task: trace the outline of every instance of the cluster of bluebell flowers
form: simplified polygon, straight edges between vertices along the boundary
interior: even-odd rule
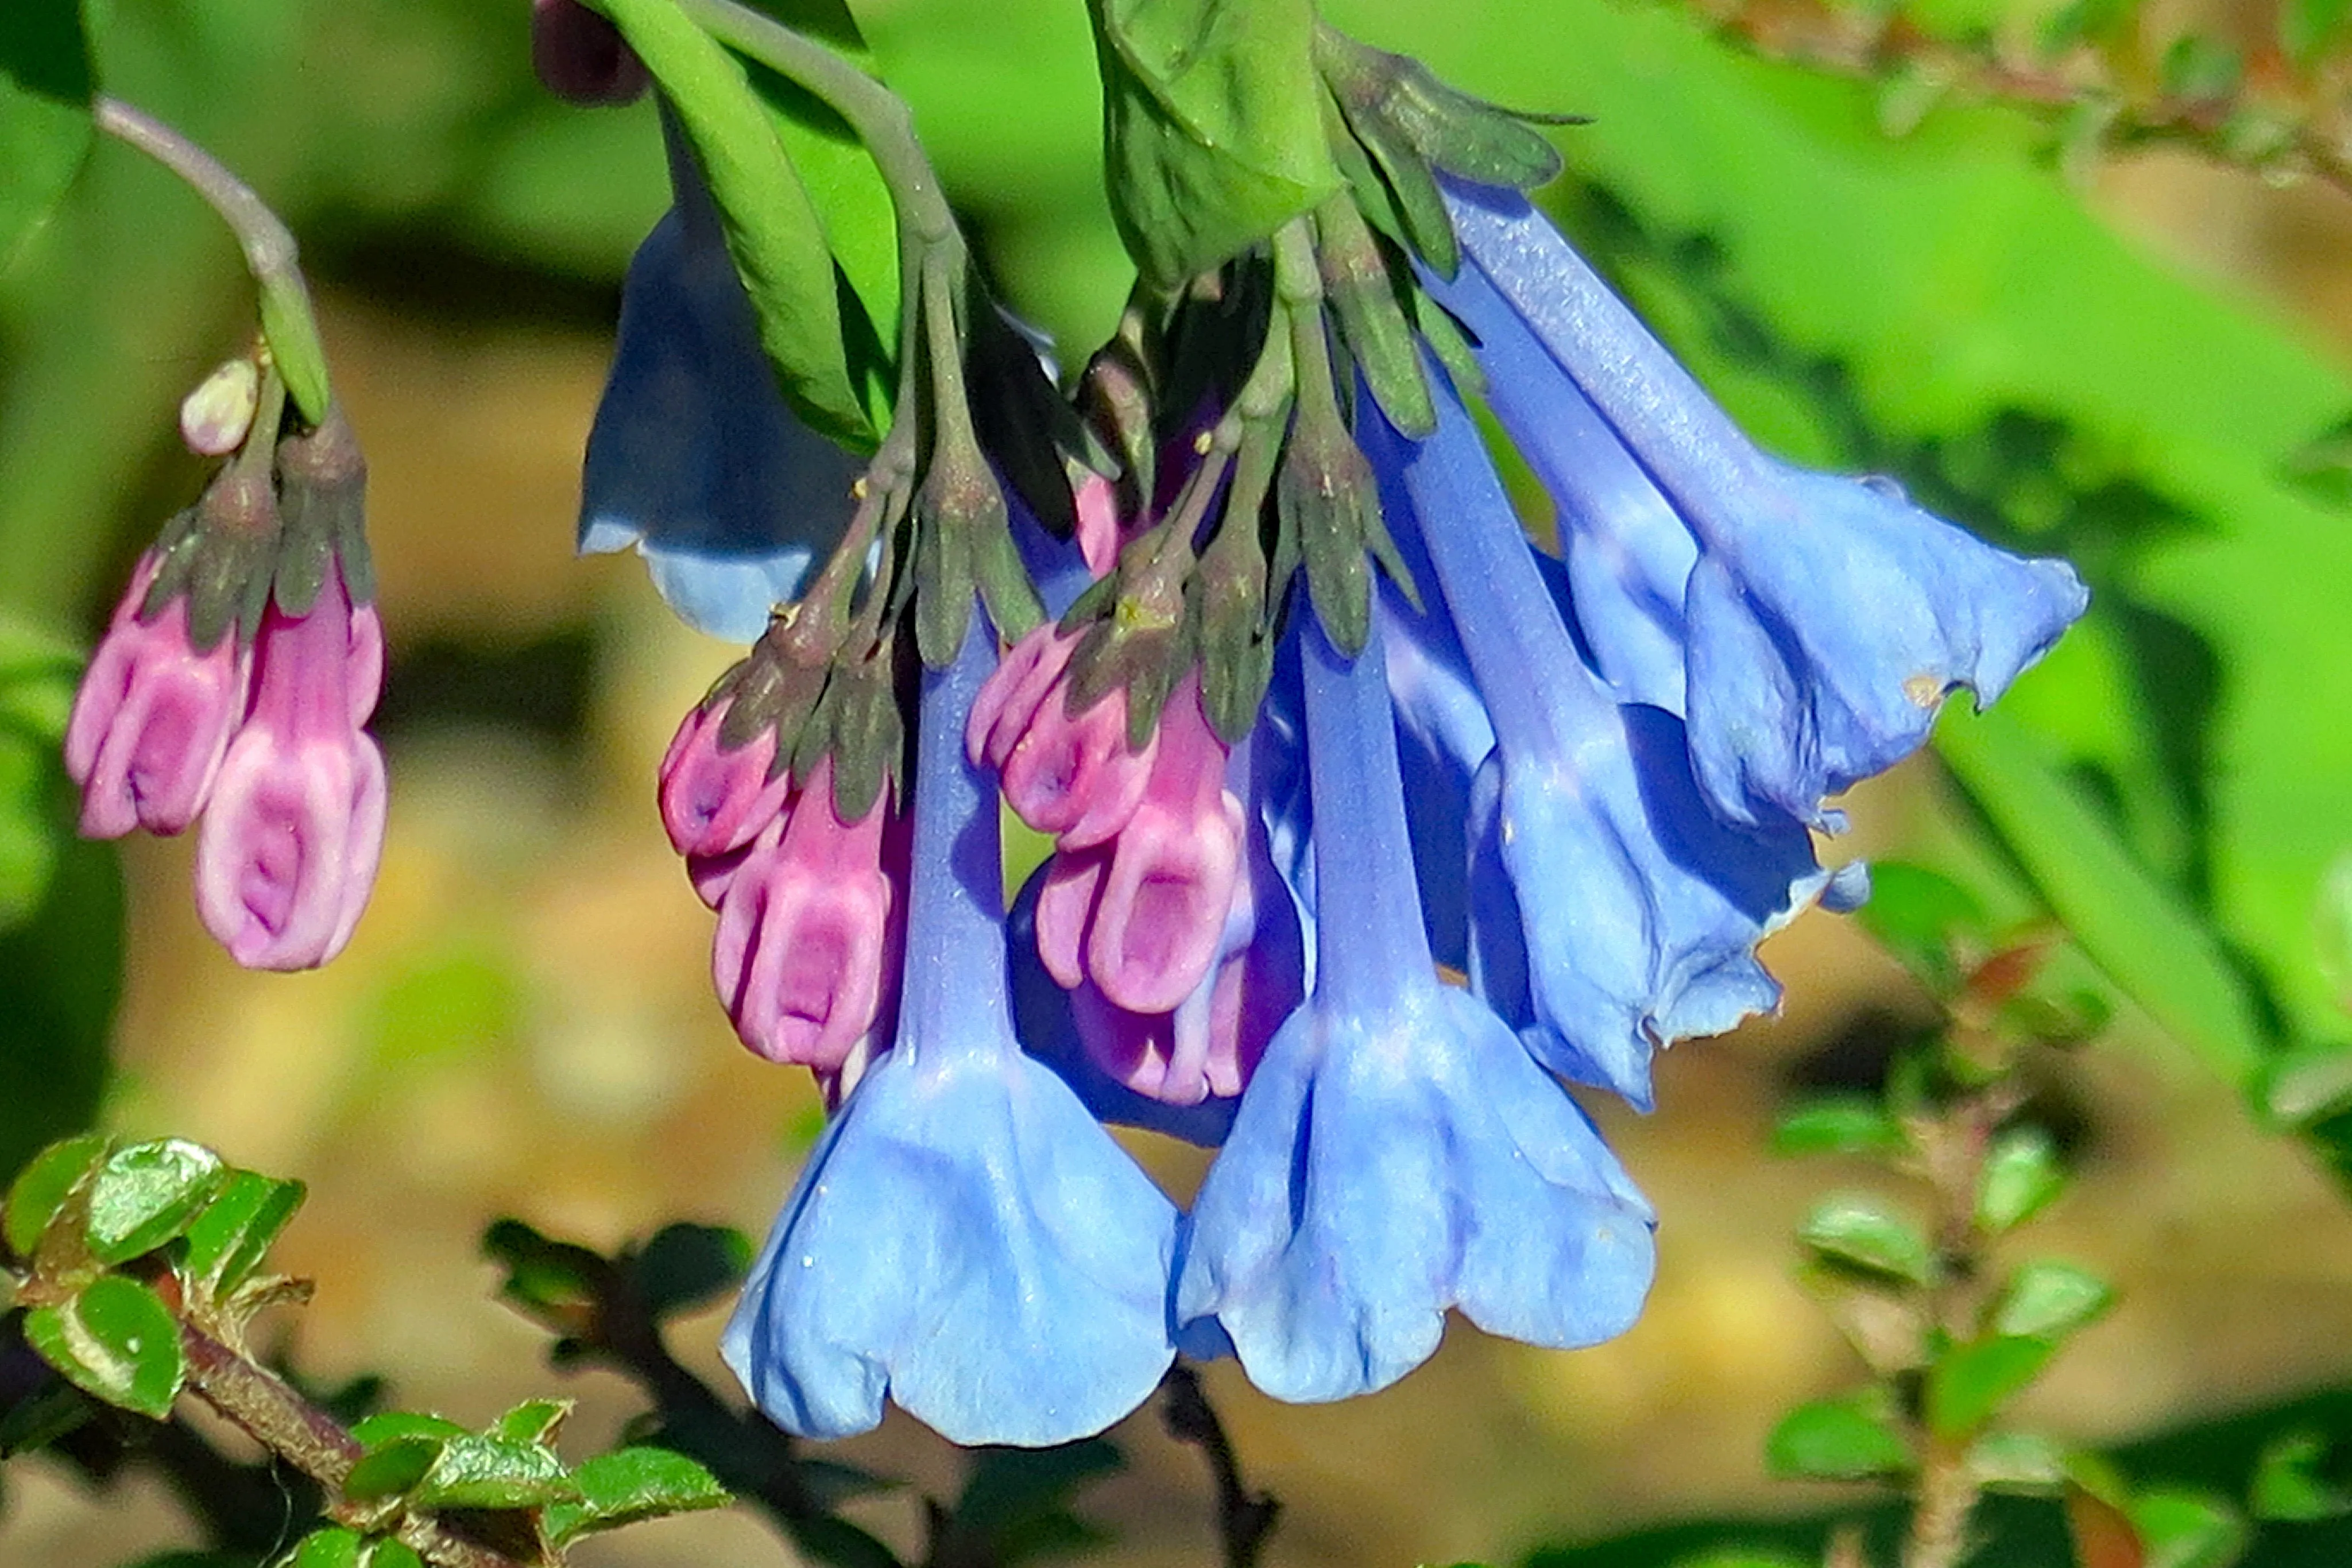
[[[723,1342],[759,1406],[794,1432],[834,1437],[872,1427],[889,1398],[958,1441],[1045,1444],[1100,1429],[1144,1399],[1175,1354],[1236,1355],[1255,1384],[1282,1399],[1328,1400],[1383,1387],[1433,1353],[1450,1309],[1491,1332],[1549,1346],[1590,1345],[1633,1322],[1654,1274],[1654,1214],[1564,1083],[1596,1086],[1647,1108],[1654,1051],[1777,1005],[1756,944],[1813,903],[1848,908],[1867,893],[1861,865],[1822,866],[1811,831],[1841,826],[1829,798],[1916,750],[1950,692],[1992,700],[2086,607],[2068,566],[2010,556],[1917,509],[1892,482],[1802,472],[1759,452],[1519,193],[1450,181],[1443,192],[1464,265],[1419,281],[1469,332],[1487,404],[1552,495],[1559,554],[1530,543],[1463,396],[1432,358],[1430,427],[1404,434],[1361,392],[1350,433],[1370,463],[1398,570],[1381,580],[1361,647],[1344,651],[1303,601],[1275,620],[1263,706],[1238,739],[1208,722],[1198,673],[1175,680],[1139,740],[1121,691],[1073,700],[1071,617],[1003,646],[976,615],[953,662],[919,676],[908,853],[889,903],[904,924],[896,1006],[869,1008],[856,1058],[815,1062],[838,1107],[770,1235]],[[685,211],[657,230],[631,272],[618,364],[590,450],[587,542],[639,537],[666,593],[698,625],[742,634],[747,581],[782,598],[849,515],[849,497],[779,515],[761,492],[717,493],[728,444],[702,392],[740,379],[747,347],[710,227]],[[1076,542],[1059,545],[1018,516],[1015,531],[1049,612],[1060,616],[1161,528],[1156,513],[1122,517],[1107,482],[1083,482]],[[1158,1129],[1217,1149],[1190,1210],[1180,1212],[1107,1133],[1110,1121]],[[1057,845],[1008,915],[1003,899],[997,775],[1011,806]],[[779,404],[760,414],[759,462],[801,440]]]

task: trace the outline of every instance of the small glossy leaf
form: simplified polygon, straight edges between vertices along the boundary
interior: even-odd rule
[[[724,1227],[681,1223],[667,1226],[649,1239],[636,1258],[634,1272],[636,1287],[649,1312],[657,1317],[695,1308],[732,1289],[747,1272],[754,1252],[751,1242],[742,1232]]]
[[[1778,1477],[1819,1479],[1858,1479],[1907,1473],[1916,1463],[1906,1442],[1895,1428],[1882,1397],[1873,1390],[1860,1394],[1811,1402],[1790,1410],[1777,1424],[1766,1440],[1766,1465]]]
[[[574,1408],[574,1401],[539,1399],[518,1405],[499,1417],[488,1430],[488,1435],[506,1441],[527,1444],[551,1444],[557,1432]]]
[[[1994,1490],[2033,1494],[2053,1494],[2063,1489],[2069,1478],[2066,1455],[2057,1445],[2040,1434],[2022,1432],[1992,1432],[1984,1434],[1969,1446],[1967,1455],[1968,1470],[1979,1485]]]
[[[106,1150],[106,1139],[89,1133],[49,1145],[29,1162],[9,1190],[3,1224],[9,1250],[21,1258],[29,1258],[38,1246],[41,1237],[75,1186],[94,1170]]]
[[[101,1163],[89,1185],[89,1245],[91,1255],[102,1263],[120,1263],[151,1251],[183,1233],[222,1186],[226,1172],[217,1155],[198,1145],[174,1137],[137,1144],[116,1150]]]
[[[484,1234],[483,1249],[508,1270],[499,1294],[520,1311],[561,1333],[575,1333],[585,1327],[610,1272],[610,1265],[596,1253],[575,1244],[556,1242],[519,1220],[505,1218],[495,1222]]]
[[[71,184],[94,134],[89,104],[94,85],[79,0],[11,0],[5,25],[0,25],[0,168],[8,172],[0,184],[0,270],[5,268],[24,241],[39,225]]]
[[[2305,1430],[2284,1434],[2265,1445],[2259,1457],[2249,1490],[2249,1509],[2256,1520],[2305,1522],[2340,1516],[2352,1511],[2352,1497],[2318,1472],[2329,1451],[2328,1440],[2320,1433]]]
[[[1873,1197],[1845,1195],[1826,1198],[1813,1208],[1798,1233],[1801,1242],[1825,1259],[1868,1271],[1918,1283],[1927,1282],[1932,1269],[1932,1250],[1917,1225]]]
[[[352,1436],[370,1451],[405,1438],[442,1439],[465,1434],[467,1428],[456,1422],[438,1416],[415,1412],[395,1410],[374,1413],[357,1421],[351,1428]]]
[[[2047,1362],[2054,1348],[2049,1340],[1997,1335],[1987,1339],[1951,1346],[1931,1363],[1927,1375],[1926,1404],[1928,1425],[1940,1437],[1957,1441],[1977,1431],[2004,1402],[2028,1385]]]
[[[2040,1211],[2063,1189],[2065,1178],[2048,1133],[2037,1126],[2021,1126],[2005,1131],[1995,1139],[1980,1171],[1976,1203],[1977,1223],[1994,1235],[2002,1234]]]
[[[371,1444],[368,1451],[355,1462],[342,1487],[346,1496],[360,1502],[409,1493],[429,1471],[449,1437],[419,1435],[393,1437]]]
[[[2102,1314],[2113,1301],[2113,1292],[2105,1282],[2081,1268],[2056,1260],[2027,1263],[2011,1279],[1994,1315],[1996,1332],[2010,1337],[2058,1339],[2077,1330]]]
[[[570,1478],[580,1494],[576,1501],[554,1503],[546,1510],[545,1523],[550,1539],[558,1546],[579,1535],[655,1517],[727,1505],[731,1496],[703,1466],[681,1454],[658,1447],[641,1446],[621,1448],[583,1462]]]
[[[1771,1153],[1785,1156],[1820,1154],[1894,1155],[1906,1149],[1908,1141],[1898,1124],[1874,1099],[1860,1095],[1837,1095],[1804,1101],[1783,1113],[1774,1126],[1770,1145]]]
[[[543,1445],[478,1434],[467,1434],[446,1439],[426,1473],[408,1492],[416,1505],[430,1508],[511,1509],[541,1506],[576,1495],[559,1458]]]
[[[281,1180],[244,1170],[231,1170],[215,1196],[187,1228],[180,1272],[188,1282],[216,1297],[231,1294],[259,1266],[271,1244],[303,1202],[307,1189],[300,1181]]]
[[[185,1379],[185,1363],[177,1323],[160,1298],[143,1283],[122,1276],[108,1275],[94,1281],[77,1296],[60,1304],[34,1308],[26,1313],[24,1329],[27,1342],[51,1366],[88,1394],[105,1402],[158,1420],[167,1416]]]
[[[2227,1502],[2212,1494],[2185,1490],[2163,1489],[2142,1492],[2127,1504],[2126,1512],[2147,1549],[2146,1568],[2226,1568],[2242,1553],[2249,1535],[2245,1522]]]
[[[361,1568],[364,1539],[355,1531],[340,1526],[317,1529],[303,1539],[285,1562],[286,1568]]]

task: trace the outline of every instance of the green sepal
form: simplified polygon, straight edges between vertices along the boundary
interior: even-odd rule
[[[1410,294],[1414,329],[1451,381],[1457,392],[1465,398],[1483,396],[1486,385],[1484,371],[1477,362],[1467,329],[1445,308],[1415,284]]]
[[[1417,60],[1371,48],[1324,26],[1316,37],[1317,61],[1350,120],[1373,118],[1393,128],[1420,157],[1436,169],[1475,183],[1528,191],[1556,178],[1563,163],[1559,152],[1531,123],[1581,124],[1580,116],[1518,114],[1465,94],[1444,84]]]
[[[741,64],[669,0],[603,0],[602,8],[660,86],[717,207],[729,250],[755,310],[764,348],[786,399],[809,424],[845,444],[870,452],[877,437],[861,389],[854,384],[845,347],[835,263],[821,217],[780,141],[767,104],[753,89]]]
[[[1145,282],[1168,293],[1259,242],[1338,190],[1341,182],[1323,135],[1314,53],[1315,18],[1311,0],[1089,0],[1104,95],[1106,154],[1113,215]]]
[[[1114,459],[1124,510],[1137,516],[1151,504],[1156,482],[1158,434],[1155,428],[1150,356],[1143,343],[1144,327],[1139,311],[1131,305],[1122,317],[1118,332],[1091,357],[1080,379],[1077,399],[1088,428]]]
[[[1781,1417],[1766,1439],[1766,1468],[1777,1478],[1851,1480],[1906,1474],[1916,1467],[1916,1459],[1895,1424],[1894,1414],[1881,1390],[1869,1389],[1798,1406]]]
[[[108,1404],[158,1420],[167,1416],[185,1381],[186,1364],[177,1321],[163,1301],[146,1284],[121,1274],[101,1276],[62,1302],[34,1307],[26,1313],[23,1331],[27,1343],[50,1366],[87,1394]]]
[[[1061,623],[1065,631],[1085,626],[1082,637],[1070,661],[1065,712],[1076,718],[1117,689],[1126,692],[1129,748],[1139,751],[1153,734],[1168,696],[1192,662],[1198,645],[1200,601],[1188,588],[1194,562],[1188,542],[1163,531],[1155,540],[1137,540],[1122,551],[1115,571],[1087,592]],[[1080,622],[1078,612],[1091,601],[1091,620]]]
[[[1326,300],[1339,324],[1342,340],[1390,423],[1409,438],[1424,438],[1436,428],[1436,414],[1416,339],[1400,302],[1397,278],[1384,252],[1353,204],[1343,198],[1325,204],[1316,214],[1318,258]],[[1410,276],[1410,266],[1400,257],[1397,264]]]
[[[1214,731],[1229,745],[1239,745],[1254,727],[1271,676],[1277,643],[1274,625],[1280,605],[1269,605],[1268,564],[1261,539],[1263,508],[1271,486],[1282,434],[1281,423],[1251,421],[1245,425],[1227,490],[1226,509],[1217,535],[1199,563],[1192,587],[1199,627],[1203,709]]]
[[[1441,277],[1450,280],[1459,272],[1459,243],[1434,173],[1398,129],[1366,104],[1351,103],[1345,94],[1334,94],[1347,128],[1377,172],[1386,197],[1387,205],[1411,250]]]
[[[263,279],[259,289],[258,308],[261,329],[273,364],[283,380],[289,398],[304,421],[316,423],[327,418],[331,400],[326,358],[306,288],[298,274]]]
[[[289,618],[308,615],[328,574],[339,559],[348,599],[356,607],[373,599],[373,570],[364,533],[366,465],[349,425],[337,410],[314,430],[285,439],[277,450],[281,528],[273,592],[278,608]]]
[[[184,1232],[226,1179],[226,1168],[213,1151],[184,1139],[161,1139],[128,1145],[112,1152],[99,1166],[89,1182],[87,1243],[90,1256],[100,1264],[119,1264],[153,1250]]]
[[[670,1449],[649,1446],[631,1446],[585,1460],[572,1472],[571,1479],[578,1494],[577,1500],[552,1503],[546,1510],[542,1522],[550,1542],[559,1547],[582,1535],[654,1518],[726,1506],[732,1499],[728,1490],[700,1463]]]
[[[1798,1239],[1807,1248],[1831,1262],[1918,1284],[1925,1284],[1934,1272],[1934,1252],[1918,1225],[1871,1197],[1841,1195],[1823,1199],[1811,1210],[1799,1230]]]
[[[1333,409],[1318,412],[1302,404],[1277,476],[1276,494],[1281,529],[1300,553],[1312,607],[1337,650],[1352,658],[1369,638],[1374,558],[1417,605],[1416,589],[1384,525],[1375,475]]]
[[[268,601],[278,547],[280,522],[273,487],[266,479],[243,476],[232,465],[218,472],[194,509],[175,517],[158,541],[158,571],[140,611],[142,621],[154,619],[175,596],[186,597],[188,642],[199,654],[210,653],[231,630],[249,647]],[[257,429],[248,440],[265,439]]]
[[[65,1208],[69,1197],[93,1175],[108,1148],[107,1140],[99,1134],[83,1134],[51,1144],[36,1155],[18,1175],[9,1190],[0,1226],[11,1252],[19,1259],[32,1259],[48,1228]]]
[[[187,1228],[177,1270],[191,1291],[217,1299],[232,1295],[262,1262],[268,1249],[304,1201],[307,1190],[301,1181],[273,1178],[240,1168],[229,1170],[218,1190]]]
[[[863,657],[836,666],[815,715],[803,728],[791,762],[795,778],[805,783],[826,757],[832,758],[835,808],[845,823],[859,823],[874,810],[885,784],[902,775],[906,733],[897,693],[893,643],[885,643]]]

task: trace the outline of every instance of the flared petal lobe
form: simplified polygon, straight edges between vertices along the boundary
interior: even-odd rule
[[[1712,809],[1730,821],[1763,826],[1785,815],[1814,825],[1834,825],[1823,800],[1890,766],[1924,744],[1943,696],[1963,685],[1989,704],[2087,607],[2087,591],[2065,562],[2006,555],[1911,505],[1891,483],[1806,473],[1762,455],[1520,194],[1453,184],[1446,198],[1469,260],[1613,432],[1696,541],[1698,553],[1684,599],[1689,743],[1696,776]]]
[[[1187,1222],[1176,1294],[1176,1320],[1195,1333],[1213,1318],[1258,1386],[1285,1400],[1330,1400],[1384,1387],[1434,1350],[1449,1307],[1489,1331],[1554,1347],[1592,1343],[1623,1331],[1636,1316],[1655,1267],[1651,1213],[1573,1101],[1523,1051],[1508,1028],[1473,997],[1436,982],[1414,890],[1378,625],[1351,668],[1312,626],[1301,632],[1318,891],[1327,907],[1348,913],[1318,922],[1315,992],[1273,1039]]]
[[[894,1044],[861,1077],[803,1170],[756,1264],[721,1343],[725,1357],[761,1410],[797,1434],[834,1437],[874,1427],[887,1396],[955,1442],[1045,1445],[1098,1432],[1149,1396],[1173,1354],[1165,1306],[1176,1216],[1171,1206],[1048,1066],[1022,1052],[1011,1028],[994,791],[963,756],[964,719],[994,657],[982,618],[974,615],[963,652],[949,669],[924,675],[904,988]]]
[[[761,636],[773,607],[797,597],[814,554],[831,547],[851,515],[857,459],[798,422],[781,396],[760,343],[755,318],[726,249],[715,210],[688,157],[673,143],[672,172],[676,203],[633,257],[625,284],[615,361],[589,438],[583,472],[579,548],[588,554],[636,547],[663,597],[688,624],[715,636],[747,644]]]

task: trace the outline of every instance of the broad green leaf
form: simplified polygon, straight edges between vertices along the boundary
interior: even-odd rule
[[[177,1323],[161,1299],[144,1284],[119,1274],[100,1277],[66,1302],[33,1308],[26,1315],[24,1330],[27,1342],[52,1367],[94,1398],[158,1420],[168,1415],[185,1378],[186,1367]]]
[[[2249,1535],[2245,1522],[2227,1502],[2214,1494],[2183,1489],[2151,1489],[2132,1498],[2126,1510],[2147,1548],[2145,1568],[2226,1568],[2243,1553]]]
[[[1771,1152],[1783,1156],[1819,1154],[1894,1155],[1908,1146],[1900,1125],[1874,1099],[1860,1095],[1836,1095],[1805,1101],[1784,1112],[1775,1124],[1770,1142]]]
[[[1994,1328],[2003,1336],[2055,1340],[2074,1332],[2102,1314],[2114,1301],[2113,1291],[2096,1276],[2071,1264],[2056,1261],[2035,1261],[2021,1267],[2008,1283],[1994,1313]]]
[[[1858,1479],[1908,1473],[1916,1464],[1906,1442],[1895,1427],[1883,1397],[1874,1391],[1801,1404],[1780,1419],[1766,1440],[1766,1467],[1777,1477],[1816,1479]]]
[[[17,1176],[7,1196],[5,1215],[5,1234],[9,1249],[20,1258],[31,1258],[47,1227],[74,1188],[92,1173],[107,1151],[106,1140],[97,1134],[85,1134],[53,1144],[36,1155]]]
[[[2040,1211],[2063,1189],[2065,1178],[2048,1133],[2040,1127],[2028,1125],[2007,1129],[1996,1136],[1987,1153],[1979,1175],[1975,1207],[1977,1223],[1994,1236],[2004,1233]]]
[[[369,1443],[367,1451],[353,1465],[343,1484],[344,1494],[354,1500],[366,1501],[410,1493],[431,1469],[446,1443],[455,1438],[436,1435],[395,1436]]]
[[[216,1298],[229,1295],[258,1267],[274,1240],[303,1202],[307,1187],[299,1181],[277,1179],[242,1169],[230,1170],[217,1193],[188,1228],[180,1270],[183,1279]]]
[[[543,1444],[484,1434],[465,1434],[446,1439],[425,1473],[407,1492],[416,1506],[430,1508],[509,1509],[537,1507],[577,1495],[560,1459]]]
[[[2261,1042],[2244,995],[2205,928],[2132,859],[2097,812],[2049,763],[2034,738],[2005,713],[1966,714],[1948,709],[1937,731],[1937,752],[2002,836],[2039,890],[2092,958],[2157,1019],[2231,1083],[2245,1082],[2260,1060]]]
[[[551,1445],[558,1430],[574,1409],[574,1401],[539,1399],[520,1404],[500,1416],[487,1432],[489,1437],[514,1443]]]
[[[559,1546],[583,1533],[613,1528],[645,1519],[725,1506],[732,1497],[699,1463],[667,1448],[635,1445],[588,1459],[572,1472],[571,1480],[579,1492],[578,1500],[550,1504],[543,1520],[551,1541]]]
[[[113,1152],[100,1165],[89,1182],[88,1241],[91,1256],[103,1264],[120,1263],[149,1252],[183,1233],[219,1189],[227,1176],[221,1160],[210,1150],[186,1140],[170,1138],[128,1145]]]
[[[0,22],[0,169],[8,172],[0,184],[0,269],[5,269],[28,235],[43,221],[74,179],[93,137],[90,103],[95,83],[79,0],[12,0]]]
[[[604,9],[663,89],[719,211],[729,247],[758,315],[763,345],[787,397],[808,423],[845,444],[870,450],[876,435],[848,368],[833,264],[822,219],[777,137],[774,121],[738,61],[683,14],[671,0],[607,0]]]
[[[1916,1283],[1925,1283],[1934,1269],[1930,1245],[1916,1223],[1871,1197],[1843,1195],[1825,1198],[1812,1209],[1797,1233],[1801,1242],[1822,1257],[1845,1265]]]
[[[1167,290],[1223,262],[1337,192],[1342,182],[1325,139],[1321,84],[1311,57],[1315,11],[1308,0],[1089,0],[1102,81],[1106,150],[1113,212],[1129,249],[1147,281]]]
[[[666,1227],[648,1240],[635,1260],[633,1278],[648,1311],[657,1316],[694,1309],[734,1287],[749,1268],[754,1252],[748,1237],[730,1228],[679,1223]]]
[[[1983,1340],[1951,1345],[1933,1360],[1927,1373],[1926,1408],[1928,1425],[1940,1437],[1956,1441],[1972,1435],[2008,1400],[2037,1376],[2055,1348],[2048,1340],[1996,1335]]]

